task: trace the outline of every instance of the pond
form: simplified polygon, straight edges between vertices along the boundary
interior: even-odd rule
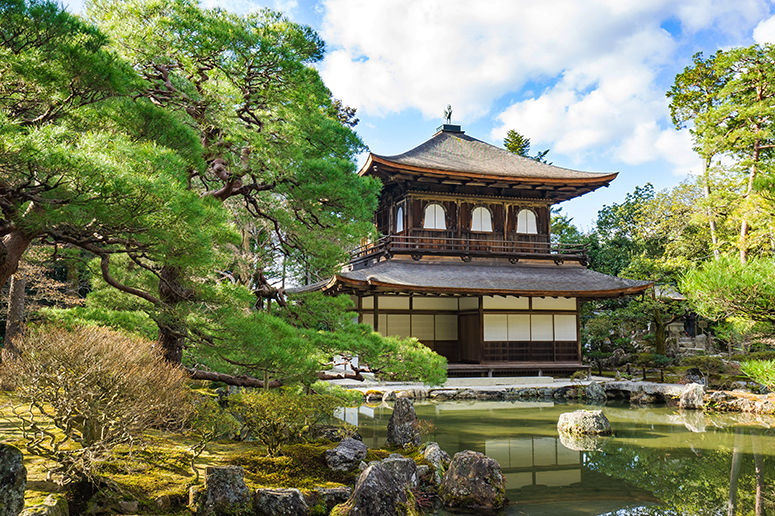
[[[509,503],[505,515],[722,515],[775,514],[775,418],[740,413],[711,415],[669,407],[631,407],[627,405],[607,405],[602,407],[614,430],[614,436],[607,439],[601,451],[579,451],[567,448],[559,438],[556,427],[560,414],[582,408],[602,408],[580,404],[547,402],[479,402],[414,403],[418,418],[433,421],[435,428],[424,440],[436,441],[451,455],[465,449],[481,452],[498,461],[506,478]],[[392,411],[387,404],[346,410],[347,419],[358,426],[365,443],[372,448],[384,446],[388,420]]]

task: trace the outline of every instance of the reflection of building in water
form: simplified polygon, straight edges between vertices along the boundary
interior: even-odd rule
[[[478,401],[469,403],[439,403],[414,405],[419,418],[433,421],[437,429],[429,440],[437,441],[442,449],[453,455],[458,451],[469,450],[483,453],[499,462],[506,481],[507,497],[526,514],[543,511],[547,503],[562,505],[562,511],[552,513],[573,516],[614,512],[626,507],[640,507],[660,502],[651,492],[638,488],[620,479],[591,470],[587,464],[589,457],[588,453],[567,449],[556,434],[556,408],[552,402],[492,402]],[[387,423],[392,411],[388,405],[347,409],[340,414],[350,422],[358,420],[360,433],[369,448],[379,448],[385,444]],[[520,417],[516,420],[508,414],[513,408],[520,408]],[[551,414],[548,419],[543,410]]]
[[[514,489],[535,485],[556,486],[565,486],[581,482],[583,458],[582,452],[567,449],[559,441],[558,437],[521,437],[515,438],[485,441],[485,454],[499,462],[507,482],[508,489]]]
[[[355,426],[359,426],[359,414],[363,414],[369,418],[374,418],[375,413],[374,409],[366,406],[362,406],[357,408],[341,408],[334,411],[334,416],[339,419],[347,423]]]

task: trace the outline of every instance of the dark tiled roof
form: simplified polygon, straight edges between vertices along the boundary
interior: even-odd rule
[[[583,180],[588,179],[599,179],[616,173],[599,173],[578,171],[546,164],[514,154],[503,149],[471,137],[461,132],[440,131],[426,142],[402,154],[391,156],[372,155],[378,159],[401,165],[429,169],[477,174],[527,178]]]
[[[356,288],[373,287],[388,291],[409,291],[433,293],[466,294],[480,293],[522,295],[551,295],[573,297],[615,297],[625,294],[636,294],[642,292],[652,283],[613,277],[574,265],[557,265],[511,264],[497,265],[469,263],[431,262],[414,262],[399,260],[387,260],[370,267],[354,271],[343,272],[332,278],[325,289],[334,288],[337,284]]]

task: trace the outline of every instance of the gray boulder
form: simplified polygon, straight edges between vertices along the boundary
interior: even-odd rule
[[[557,428],[560,434],[585,435],[612,435],[610,423],[601,410],[594,411],[578,410],[573,412],[561,414],[559,419]]]
[[[417,465],[413,459],[405,457],[399,454],[392,454],[387,458],[382,460],[381,463],[383,467],[393,474],[397,481],[401,484],[413,488],[418,486],[418,470]]]
[[[451,461],[451,458],[447,452],[440,448],[437,442],[429,442],[425,447],[423,454],[425,458],[434,468],[434,478],[436,485],[440,484],[445,473]]]
[[[16,516],[24,509],[24,493],[26,488],[27,476],[27,472],[23,462],[23,456],[21,451],[12,446],[0,443],[0,516]]]
[[[587,400],[591,402],[596,403],[604,402],[607,400],[607,396],[602,384],[598,382],[592,382],[586,386],[585,392]]]
[[[679,408],[683,409],[698,410],[702,410],[704,407],[704,386],[697,383],[692,383],[685,386],[680,396],[679,404]]]
[[[190,491],[189,505],[195,509],[198,516],[215,516],[247,513],[252,511],[253,500],[250,492],[244,480],[244,469],[239,466],[222,466],[220,467],[207,467],[206,470],[204,487],[193,486]]]
[[[351,487],[345,487],[343,486],[330,488],[318,487],[311,491],[305,492],[305,498],[308,506],[312,508],[317,505],[326,507],[326,513],[330,512],[336,505],[345,503],[351,497],[353,490]]]
[[[309,513],[309,508],[301,492],[297,489],[281,489],[261,488],[256,491],[253,502],[255,513],[259,516],[307,516]]]
[[[419,421],[418,423],[412,400],[407,398],[398,398],[396,400],[393,412],[388,422],[387,433],[387,443],[402,447],[411,445],[416,446],[420,445]]]
[[[325,457],[329,468],[335,471],[349,471],[356,468],[366,456],[368,449],[367,445],[360,441],[350,438],[344,438],[336,448],[330,449],[325,451]]]
[[[405,489],[381,463],[375,462],[367,467],[360,475],[350,499],[344,504],[336,506],[332,512],[339,516],[403,516],[406,512],[408,501]]]
[[[452,460],[440,486],[439,493],[443,504],[448,508],[489,511],[498,509],[506,505],[505,482],[498,462],[480,453],[467,450],[456,453]]]

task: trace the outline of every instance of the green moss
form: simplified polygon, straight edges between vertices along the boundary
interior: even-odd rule
[[[347,516],[352,509],[352,505],[348,502],[346,503],[337,505],[331,510],[330,516]]]
[[[170,442],[162,441],[138,450],[119,450],[115,455],[115,460],[105,464],[99,470],[100,475],[110,478],[123,494],[125,499],[146,500],[151,500],[167,495],[174,497],[186,497],[189,487],[193,484],[194,476],[190,468],[190,455],[186,449],[177,446]]]
[[[245,470],[245,478],[247,483],[256,487],[272,487],[310,489],[320,486],[325,487],[349,486],[354,484],[360,471],[353,472],[333,471],[329,469],[323,452],[336,446],[328,441],[322,442],[286,446],[283,450],[284,455],[277,457],[268,457],[261,451],[256,451],[241,453],[230,458],[228,463],[242,466]]]
[[[388,457],[391,452],[384,450],[380,450],[382,449],[377,450],[369,449],[367,452],[366,458],[363,460],[367,463],[374,461],[380,461]]]
[[[385,455],[380,458],[385,458],[394,453],[402,455],[415,461],[419,465],[425,465],[432,466],[432,464],[426,460],[420,447],[409,446],[405,448],[401,447],[387,447],[383,450],[375,450],[375,455]]]

